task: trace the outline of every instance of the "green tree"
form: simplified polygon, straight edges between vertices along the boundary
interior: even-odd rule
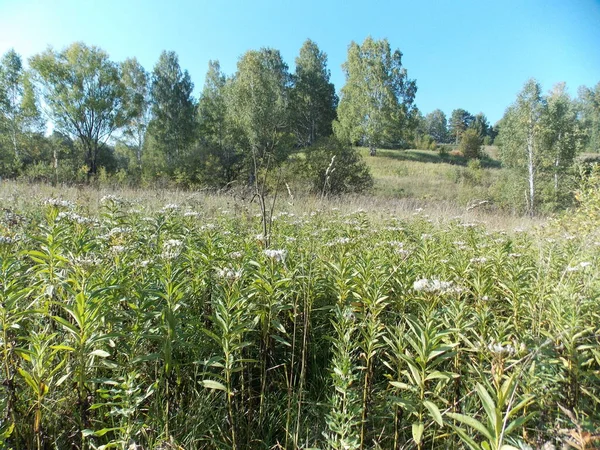
[[[463,133],[461,141],[459,145],[459,149],[463,154],[466,157],[470,159],[477,159],[481,157],[481,147],[483,143],[483,140],[479,133],[475,128],[469,128]]]
[[[330,81],[330,72],[327,66],[327,55],[319,49],[316,43],[309,39],[304,43],[296,60],[296,71],[293,78],[294,84],[291,94],[292,127],[300,146],[307,146],[313,144],[318,138],[330,136],[332,132],[332,123],[336,116],[336,109],[338,101],[334,85]]]
[[[184,165],[196,137],[196,105],[192,96],[193,84],[187,70],[182,71],[180,67],[177,54],[172,51],[163,51],[152,73],[151,100],[152,119],[148,127],[156,150],[159,154],[165,158],[167,169],[172,172],[176,168]]]
[[[452,111],[449,127],[449,131],[451,135],[455,138],[455,143],[458,144],[463,132],[470,126],[474,119],[474,117],[467,111],[463,109],[459,108]]]
[[[198,125],[201,148],[199,154],[203,181],[210,184],[219,185],[233,181],[237,174],[240,155],[235,148],[230,125],[227,114],[227,99],[226,95],[227,83],[227,77],[221,72],[219,61],[209,61],[209,67],[205,79],[205,83],[198,103]]]
[[[589,152],[600,152],[600,81],[595,87],[589,88],[584,86],[580,87],[578,103],[586,138],[586,150]]]
[[[346,144],[346,145],[332,137],[320,141],[306,151],[306,159],[305,164],[307,179],[311,181],[312,192],[323,195],[353,192],[360,192],[370,189],[373,185],[373,179],[366,164],[357,150]]]
[[[573,164],[577,152],[581,150],[583,134],[578,119],[576,106],[566,91],[566,83],[558,83],[546,98],[547,106],[543,120],[544,130],[544,144],[546,157],[550,159],[549,164],[552,168],[554,179],[554,196],[557,201],[561,195],[560,182],[563,176]]]
[[[425,133],[431,136],[435,141],[439,143],[443,143],[447,142],[448,138],[448,128],[447,119],[445,113],[439,109],[437,109],[426,115],[424,119],[425,123],[424,122]]]
[[[82,43],[75,43],[59,53],[51,48],[31,58],[30,65],[35,74],[36,80],[41,89],[52,123],[56,129],[79,140],[84,152],[89,175],[96,174],[98,167],[98,156],[101,149],[110,138],[114,131],[126,123],[126,110],[124,106],[124,89],[118,65],[111,61],[107,53],[95,46],[89,47]]]
[[[227,110],[228,118],[239,133],[238,140],[239,144],[246,152],[245,156],[251,167],[250,171],[254,178],[260,169],[270,167],[286,158],[290,143],[290,127],[289,100],[291,79],[287,66],[282,59],[279,50],[264,48],[259,51],[248,51],[238,61],[237,70],[227,90]]]
[[[408,79],[406,70],[402,65],[402,53],[396,49],[392,54],[388,40],[375,40],[369,37],[360,45],[352,41],[348,51],[348,60],[342,65],[346,76],[346,83],[341,92],[341,97],[338,109],[338,120],[334,122],[334,131],[337,137],[345,142],[355,143],[363,143],[369,146],[373,155],[377,146],[399,145],[410,133],[412,123],[411,118],[415,108],[413,104],[417,88],[414,80]]]
[[[469,128],[475,130],[483,142],[489,136],[490,132],[490,125],[488,120],[486,116],[481,112],[474,116],[472,121],[469,125]],[[489,137],[487,141],[489,142]]]
[[[150,118],[150,76],[136,58],[127,59],[121,64],[122,78],[125,91],[124,97],[128,120],[125,125],[123,132],[123,136],[127,145],[134,149],[138,166],[141,167],[142,161],[142,154],[145,143],[146,134]]]
[[[20,55],[11,49],[0,59],[0,132],[6,136],[13,154],[14,161],[18,167],[23,157],[23,152],[28,137],[33,133],[42,131],[43,124],[32,84],[29,75],[24,69]]]
[[[264,48],[259,51],[248,51],[238,60],[237,71],[227,88],[227,112],[229,120],[232,124],[238,145],[244,152],[243,156],[249,173],[249,184],[253,186],[255,196],[258,200],[261,212],[263,235],[267,237],[270,233],[272,206],[269,210],[266,203],[267,182],[271,169],[286,159],[291,144],[289,100],[291,79],[287,66],[283,61],[278,50]]]
[[[541,93],[541,87],[535,79],[529,79],[515,101],[507,110],[500,125],[499,141],[501,159],[505,165],[526,175],[527,185],[527,210],[532,216],[535,211],[536,199],[536,174],[543,162],[543,124],[542,119],[546,105]]]

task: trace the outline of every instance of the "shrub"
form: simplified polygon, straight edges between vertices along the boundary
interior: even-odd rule
[[[316,193],[329,194],[336,194],[354,192],[362,192],[369,189],[373,186],[373,179],[366,164],[358,152],[351,147],[346,146],[334,138],[328,138],[307,149],[306,152],[305,173],[310,182],[312,191]]]
[[[462,152],[464,156],[470,159],[479,158],[482,156],[482,140],[480,136],[476,130],[468,129],[463,133],[461,142],[459,146],[460,151]]]

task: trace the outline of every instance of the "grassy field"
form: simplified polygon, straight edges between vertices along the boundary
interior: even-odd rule
[[[0,186],[3,209],[0,213],[0,403],[0,448],[63,448],[410,449],[532,449],[562,445],[591,449],[600,423],[600,271],[600,238],[595,220],[600,204],[597,182],[581,193],[582,209],[559,222],[534,222],[461,206],[432,202],[423,210],[424,200],[375,197],[281,199],[276,208],[271,233],[263,237],[257,205],[233,197],[174,191],[105,191],[88,188],[65,188],[4,182]],[[450,172],[457,164],[422,162],[430,153],[406,152],[369,161],[381,173],[393,165]]]
[[[482,200],[489,199],[492,195],[490,189],[497,177],[500,165],[497,160],[487,157],[482,160],[481,168],[469,169],[466,158],[451,155],[441,156],[436,151],[420,150],[379,150],[376,157],[370,157],[367,149],[362,148],[361,153],[368,165],[375,180],[375,195],[388,198],[401,197],[432,201],[449,202],[463,206]],[[495,154],[494,148],[487,148],[488,152]]]

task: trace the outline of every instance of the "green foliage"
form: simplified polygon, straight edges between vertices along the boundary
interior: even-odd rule
[[[444,112],[438,109],[426,115],[424,119],[425,121],[425,132],[433,138],[436,142],[440,143],[444,143],[448,142],[448,128],[446,116]]]
[[[333,138],[323,140],[311,147],[306,149],[305,170],[306,177],[310,181],[313,192],[324,196],[330,194],[334,195],[352,192],[363,192],[373,187],[373,180],[365,163],[359,153],[353,148],[338,141]]]
[[[467,111],[463,109],[459,108],[452,111],[452,112],[449,124],[449,131],[450,135],[454,138],[455,144],[459,144],[463,133],[470,127],[474,120],[474,117]]]
[[[408,79],[406,70],[402,65],[402,53],[398,50],[392,52],[387,39],[379,41],[368,37],[361,46],[353,41],[348,48],[348,58],[343,67],[346,77],[346,83],[341,90],[341,97],[337,112],[338,120],[334,122],[334,130],[337,137],[344,142],[355,144],[361,143],[373,149],[377,147],[397,146],[407,139],[412,123],[412,116],[417,113],[413,103],[417,88],[414,80]]]
[[[481,158],[482,154],[482,146],[483,142],[480,134],[474,129],[470,128],[465,131],[462,135],[462,138],[458,148],[466,158],[471,159],[477,159]]]
[[[172,171],[176,168],[183,165],[185,158],[189,153],[196,136],[196,105],[192,96],[193,84],[187,70],[182,71],[179,65],[178,57],[175,52],[163,51],[152,73],[151,102],[152,119],[148,125],[148,130],[152,137],[152,141],[155,151],[163,155],[167,170]]]
[[[60,52],[49,49],[31,58],[30,65],[34,73],[35,79],[41,89],[45,104],[48,106],[52,121],[56,129],[63,133],[79,140],[85,156],[85,161],[89,168],[90,174],[95,174],[98,168],[98,156],[102,145],[108,141],[115,130],[123,125],[127,119],[127,112],[124,106],[124,89],[119,68],[103,50],[93,46],[89,47],[82,43],[75,43]]]
[[[296,70],[293,79],[293,87],[291,93],[291,114],[292,128],[300,146],[307,146],[313,144],[317,139],[327,137],[332,134],[332,123],[335,118],[338,101],[334,86],[330,81],[330,72],[327,66],[327,55],[319,49],[316,43],[308,39],[303,45],[295,62]]]
[[[99,214],[90,215],[93,191],[79,190],[80,204],[57,199],[20,199],[18,212],[0,215],[0,402],[3,407],[0,440],[7,448],[121,447],[252,448],[259,442],[266,447],[353,448],[461,448],[494,449],[567,443],[566,435],[584,434],[598,420],[599,378],[598,300],[596,203],[598,190],[596,172],[581,189],[582,210],[546,230],[530,232],[498,232],[454,219],[435,222],[419,214],[405,220],[379,209],[375,214],[326,210],[291,209],[275,215],[267,249],[260,218],[248,213],[247,205],[230,201],[231,213],[209,206],[195,194],[183,196],[183,205],[146,203],[136,190],[135,203],[108,195],[100,201]]]

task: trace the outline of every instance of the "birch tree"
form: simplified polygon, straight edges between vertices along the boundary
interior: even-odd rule
[[[536,173],[542,162],[543,138],[543,127],[542,118],[546,105],[542,97],[540,84],[535,79],[529,79],[515,101],[507,110],[502,120],[499,137],[500,143],[500,154],[504,164],[510,168],[525,172],[527,181],[527,210],[530,215],[534,215],[536,200]]]
[[[371,154],[374,155],[376,147],[383,146],[397,145],[402,142],[410,130],[412,116],[415,112],[414,99],[417,89],[415,81],[408,78],[407,72],[402,63],[402,53],[398,50],[392,52],[388,40],[376,40],[369,37],[360,45],[352,41],[349,47],[347,60],[342,66],[346,76],[346,85],[342,88],[338,112],[338,119],[334,123],[334,132],[340,140],[354,144],[359,143],[369,146]]]

